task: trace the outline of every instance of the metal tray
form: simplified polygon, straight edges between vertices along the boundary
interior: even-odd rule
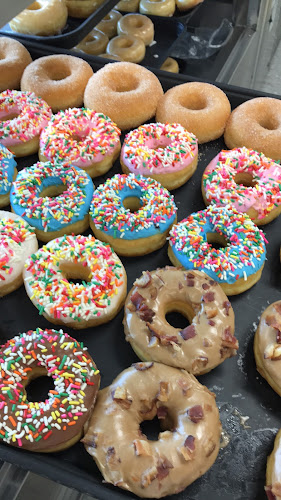
[[[214,465],[209,471],[180,494],[167,497],[172,500],[265,500],[264,486],[267,455],[271,452],[275,435],[281,425],[280,398],[257,373],[253,353],[253,337],[261,312],[271,303],[280,298],[280,265],[279,261],[280,231],[280,218],[263,227],[269,243],[267,247],[267,259],[261,279],[251,290],[230,299],[236,314],[236,334],[240,343],[238,354],[198,380],[216,393],[225,436],[224,445],[229,439],[229,444],[222,448]],[[100,500],[137,498],[132,494],[103,483],[101,474],[80,442],[71,448],[56,454],[35,454],[0,444],[0,460],[7,461],[93,496]],[[107,325],[81,331],[66,330],[72,335],[87,345],[101,372],[101,386],[105,388],[124,369],[137,360],[129,344],[125,341],[122,323],[123,311]],[[23,287],[0,300],[0,338],[3,342],[17,334],[38,327],[53,327],[37,311],[28,298]],[[200,187],[203,169],[224,146],[223,139],[199,146],[199,163],[197,171],[186,184],[174,192],[178,209],[178,221],[193,212],[204,208]],[[170,264],[166,244],[162,249],[147,256],[136,258],[122,258],[128,275],[128,290],[143,270],[150,270]],[[226,92],[233,108],[249,99],[263,94],[227,86],[220,86]],[[188,80],[182,75],[172,75],[156,70],[165,90]],[[47,386],[42,378],[42,386],[38,381],[30,392],[33,398],[40,397]],[[30,165],[37,160],[37,155],[18,160],[19,169]],[[121,171],[118,160],[108,175],[94,180],[95,185],[104,182],[106,177]],[[37,57],[46,53],[44,48],[29,45],[32,56]],[[92,65],[96,71],[101,66],[101,58]]]

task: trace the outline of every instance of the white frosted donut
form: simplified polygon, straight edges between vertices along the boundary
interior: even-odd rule
[[[136,37],[141,39],[146,45],[148,45],[153,41],[154,37],[154,27],[153,23],[149,17],[139,14],[127,14],[121,18],[118,22],[117,26],[117,30],[119,35],[132,35]]]
[[[46,36],[56,35],[62,31],[67,21],[68,13],[65,0],[37,0],[24,10],[10,22],[11,29],[17,32],[29,35]]]
[[[170,17],[174,14],[176,5],[175,4],[175,0],[140,0],[140,2],[139,9],[140,13],[147,15],[155,15],[159,16]]]
[[[142,61],[145,55],[145,45],[142,39],[136,37],[132,35],[126,34],[128,35],[120,35],[115,37],[111,39],[106,48],[106,52],[111,55],[116,55],[122,58],[122,60],[133,63],[138,63]]]

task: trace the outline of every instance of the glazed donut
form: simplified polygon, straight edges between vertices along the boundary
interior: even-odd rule
[[[97,29],[93,29],[75,48],[77,50],[92,55],[99,55],[103,53],[106,49],[109,39],[107,35]]]
[[[261,152],[266,156],[275,160],[281,160],[281,101],[278,99],[263,97],[255,98],[245,102],[236,108],[232,113],[227,123],[224,136],[224,141],[229,149],[243,146]]]
[[[88,215],[89,208],[93,193],[94,188],[91,179],[87,173],[79,168],[68,164],[54,163],[49,162],[43,163],[38,162],[30,167],[25,168],[20,171],[14,183],[10,193],[10,202],[13,211],[20,216],[33,227],[35,227],[37,237],[42,241],[46,242],[65,234],[78,234],[86,230],[89,224]]]
[[[12,30],[27,35],[46,36],[50,36],[58,34],[62,31],[66,24],[68,13],[65,0],[36,0],[18,15],[9,22],[10,26]]]
[[[97,240],[92,236],[65,236],[48,243],[29,259],[25,263],[24,282],[27,293],[33,303],[41,315],[48,319],[51,323],[62,324],[78,329],[91,327],[110,321],[119,311],[125,300],[127,289],[126,272],[120,260],[109,246]],[[71,281],[74,277],[84,280],[81,285]]]
[[[274,448],[271,454],[267,459],[266,480],[265,492],[266,492],[268,500],[281,500],[281,486],[280,463],[280,459],[281,437],[281,428],[276,436],[274,443]]]
[[[143,125],[127,134],[122,147],[120,162],[124,173],[133,173],[151,177],[160,183],[164,187],[170,190],[177,188],[184,184],[193,174],[197,168],[198,158],[198,147],[196,137],[185,130],[181,125],[175,124],[168,124],[152,123]]]
[[[24,70],[27,65],[33,61],[27,49],[19,42],[11,38],[5,37],[0,37],[0,92],[1,92],[7,89],[20,89],[20,84],[21,78]]]
[[[127,12],[138,12],[140,0],[122,0],[118,2],[115,9]]]
[[[88,81],[93,74],[93,71],[89,64],[81,58],[63,54],[52,55],[39,58],[28,65],[23,74],[21,82],[21,90],[29,90],[42,97],[51,107],[54,112],[72,107],[80,107],[83,103],[83,94]]]
[[[126,175],[117,174],[96,189],[94,193],[90,210],[90,225],[97,238],[110,244],[118,254],[128,256],[135,256],[147,254],[162,247],[165,243],[170,229],[176,221],[176,206],[172,195],[155,180],[132,174]]]
[[[132,35],[139,38],[143,41],[145,45],[149,45],[154,39],[154,27],[153,23],[149,17],[138,14],[128,14],[120,18],[117,25],[118,35]]]
[[[102,54],[100,54],[99,57],[100,57],[111,60],[112,61],[117,61],[121,62],[122,61],[121,57],[115,55],[104,53]]]
[[[66,162],[83,169],[92,177],[96,177],[105,173],[111,168],[114,162],[119,155],[121,147],[120,138],[121,131],[117,127],[109,118],[102,114],[83,108],[72,108],[58,113],[52,117],[47,126],[42,132],[40,138],[39,160],[44,161],[49,161]]]
[[[133,63],[139,63],[144,59],[145,55],[145,44],[141,39],[131,35],[120,35],[115,37],[110,40],[107,46],[106,51],[109,55],[115,55],[120,56],[122,60],[127,61]]]
[[[197,5],[203,2],[205,0],[176,0],[176,4],[177,8],[181,11],[185,11],[189,10],[193,8]]]
[[[179,73],[179,67],[178,62],[174,59],[170,57],[168,57],[161,66],[160,69],[164,71],[175,73]]]
[[[107,64],[107,65],[95,73],[88,83],[85,90],[84,99],[85,106],[98,112],[101,112],[109,116],[117,125],[121,130],[125,130],[136,127],[153,117],[155,115],[157,104],[163,92],[161,84],[156,76],[146,68],[129,62]]]
[[[45,101],[31,92],[26,92],[6,90],[0,94],[0,144],[6,147],[17,157],[27,156],[37,152],[39,148],[39,138],[41,130],[45,127],[52,115],[51,109]]]
[[[104,33],[110,39],[115,36],[117,35],[117,25],[118,21],[122,18],[122,14],[118,12],[119,11],[113,9],[103,18],[101,22],[96,25],[96,29]]]
[[[68,11],[69,16],[71,16],[77,18],[86,18],[89,16],[98,9],[103,2],[103,0],[66,0],[66,4]]]
[[[29,226],[22,218],[12,213],[5,211],[0,211],[0,293],[0,297],[12,292],[21,286],[23,282],[22,272],[25,260],[38,249],[38,245],[34,229]]]
[[[130,491],[141,497],[158,498],[181,491],[209,469],[216,459],[220,444],[221,425],[214,395],[191,375],[184,371],[157,363],[137,363],[121,373],[110,386],[99,392],[97,400],[87,432],[83,439],[86,450],[94,459],[106,482]],[[157,416],[163,430],[158,436],[158,440],[150,440],[140,431],[140,424],[145,420],[151,420]],[[116,428],[116,432],[111,431]]]
[[[156,114],[156,120],[162,122],[179,123],[188,130],[196,135],[199,143],[204,143],[218,138],[223,134],[226,123],[230,115],[231,109],[229,101],[227,97],[222,90],[215,86],[207,83],[197,82],[190,82],[179,85],[168,90],[165,94],[159,101]]]
[[[17,171],[16,166],[17,164],[12,153],[6,148],[0,144],[0,208],[1,208],[9,204],[10,192],[13,180],[17,177]]]
[[[140,13],[147,15],[155,15],[159,16],[170,17],[174,14],[176,6],[175,1],[176,0],[140,0],[139,9]]]
[[[22,333],[10,340],[0,348],[1,373],[0,432],[2,440],[10,445],[35,452],[56,452],[70,447],[80,439],[83,433],[83,427],[91,415],[99,386],[100,378],[99,371],[85,347],[73,338],[61,331],[37,329]],[[26,387],[32,379],[37,378],[43,375],[47,375],[53,379],[54,389],[49,390],[48,398],[43,401],[34,403],[27,400]]]
[[[186,271],[168,266],[151,272],[143,272],[142,278],[137,279],[127,297],[124,310],[124,329],[126,338],[139,358],[145,361],[156,361],[185,370],[197,376],[206,373],[220,364],[226,359],[236,354],[238,342],[234,335],[234,313],[230,303],[220,286],[205,274],[198,271]],[[181,330],[170,325],[165,318],[168,312],[179,312],[189,319],[190,325]]]
[[[279,165],[261,153],[243,147],[229,151],[221,151],[211,162],[205,170],[202,179],[202,193],[206,205],[213,203],[218,206],[222,206],[231,204],[238,212],[245,212],[253,221],[256,225],[263,225],[269,223],[281,213],[281,170]]]
[[[203,271],[213,280],[217,281],[227,295],[236,295],[250,288],[260,279],[266,256],[265,241],[264,235],[246,214],[241,214],[229,207],[217,207],[211,204],[207,209],[192,214],[173,227],[170,233],[170,242],[168,254],[171,261],[175,266],[181,266],[189,270],[197,269]],[[216,243],[221,245],[220,249],[213,248],[212,243]]]

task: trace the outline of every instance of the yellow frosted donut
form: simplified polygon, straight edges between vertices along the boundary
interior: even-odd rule
[[[175,0],[141,0],[140,2],[139,9],[140,13],[148,15],[155,15],[160,16],[169,17],[173,15],[175,11]]]
[[[108,36],[102,32],[97,29],[94,29],[76,46],[76,50],[78,50],[91,55],[99,55],[105,51],[109,40]]]
[[[149,17],[139,14],[127,14],[121,18],[118,22],[117,27],[118,35],[132,35],[136,37],[141,39],[146,45],[148,45],[153,41],[154,37],[154,27],[153,23]]]
[[[107,35],[109,39],[117,35],[117,25],[118,21],[122,18],[122,14],[121,14],[116,10],[112,10],[103,18],[101,22],[96,25],[96,29],[102,32]]]
[[[124,60],[133,63],[138,63],[142,61],[145,55],[145,45],[142,39],[136,37],[128,34],[129,35],[120,35],[113,38],[108,44],[106,50],[108,54],[120,56]]]
[[[13,31],[29,35],[50,36],[60,33],[66,24],[68,13],[65,0],[37,0],[31,4],[28,8],[24,10],[10,22],[10,26]]]

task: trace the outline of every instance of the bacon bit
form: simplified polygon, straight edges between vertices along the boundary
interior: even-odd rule
[[[186,396],[188,392],[191,388],[191,384],[190,386],[187,381],[185,379],[179,378],[177,382],[180,387],[182,390],[184,396]]]
[[[204,295],[203,296],[203,300],[205,303],[209,303],[214,301],[215,300],[215,296],[214,292],[208,292]]]
[[[216,286],[219,284],[217,282],[213,280],[209,280],[209,284],[212,286]]]
[[[137,363],[133,363],[132,365],[136,370],[140,371],[144,371],[152,367],[155,364],[152,362],[139,362]]]
[[[281,359],[281,346],[278,344],[270,344],[265,350],[264,355],[264,359],[270,359],[273,361],[277,361]]]
[[[203,346],[206,347],[211,347],[212,345],[212,343],[209,339],[205,338],[203,340]]]
[[[232,357],[233,353],[231,354],[232,351],[231,351],[229,347],[221,347],[220,351],[220,355],[221,359],[225,358],[226,357]]]
[[[201,371],[208,363],[208,358],[203,356],[200,356],[194,360],[192,364],[192,371],[195,372]]]
[[[157,296],[157,288],[154,286],[150,288],[150,296],[152,300],[155,300]]]
[[[157,478],[160,482],[162,480],[169,475],[170,469],[174,468],[174,467],[170,461],[166,458],[162,459],[159,459],[157,467]]]
[[[151,323],[155,314],[156,313],[145,304],[143,304],[140,309],[139,311],[139,315],[140,319],[141,319],[147,323]]]
[[[147,456],[152,456],[151,449],[149,442],[146,440],[141,440],[137,439],[133,441],[133,443],[135,448],[135,452],[137,456],[142,455]]]
[[[197,424],[199,422],[204,418],[204,414],[203,409],[201,405],[195,405],[187,410],[187,413],[189,418],[192,422]]]
[[[265,321],[267,325],[273,327],[274,329],[281,330],[281,323],[276,316],[272,315],[268,315],[267,317],[266,315]]]
[[[234,349],[238,349],[239,345],[238,340],[231,334],[230,330],[230,326],[224,330],[224,331],[222,335],[222,346],[225,347],[233,348]]]
[[[141,414],[144,415],[150,414],[155,408],[155,402],[151,400],[145,399],[141,399],[140,402],[142,406],[141,410],[140,411]]]
[[[281,314],[281,301],[277,302],[274,304],[274,309],[275,309],[277,313]]]
[[[168,408],[165,406],[161,406],[157,408],[157,416],[159,420],[164,419],[167,417],[168,412]]]
[[[172,343],[179,344],[179,340],[178,340],[177,336],[169,336],[161,335],[161,333],[157,331],[157,329],[153,326],[147,322],[146,325],[149,330],[151,337],[157,337],[162,345],[166,346],[172,344]]]
[[[276,334],[276,342],[279,344],[281,344],[281,332],[278,330]]]
[[[186,282],[187,282],[187,286],[190,287],[194,287],[195,285],[195,281],[191,279],[187,279]]]
[[[92,437],[91,435],[91,440],[88,440],[86,436],[85,435],[83,439],[81,439],[81,442],[87,446],[94,448],[94,449],[97,448],[98,435],[97,433],[93,433]]]
[[[131,312],[135,312],[136,310],[136,308],[132,302],[129,302],[126,306],[129,311]]]
[[[185,341],[190,339],[196,336],[196,332],[194,324],[191,324],[184,329],[179,332],[179,333],[181,336]]]
[[[154,274],[153,277],[153,281],[156,286],[156,287],[160,289],[161,288],[165,285],[165,283],[162,278],[158,274]]]
[[[268,500],[276,500],[276,498],[274,494],[272,492],[272,487],[271,485],[269,486],[265,486],[265,490]]]
[[[178,448],[179,454],[180,452],[186,462],[192,460],[193,456],[193,453],[195,449],[195,438],[191,435],[189,435],[185,440],[184,444],[182,447]]]
[[[168,382],[165,382],[161,381],[160,384],[160,389],[156,396],[156,400],[157,399],[162,402],[164,402],[168,401],[168,398],[169,386]]]
[[[195,277],[195,275],[191,272],[189,272],[184,276],[189,279],[194,279]]]
[[[144,488],[148,487],[151,483],[151,482],[157,478],[158,471],[156,467],[154,465],[153,467],[143,474],[141,480],[141,487]]]
[[[135,280],[134,285],[139,287],[144,288],[146,287],[150,284],[151,280],[151,275],[149,271],[144,271],[141,277]]]
[[[215,322],[213,320],[209,320],[208,323],[210,326],[215,326]]]
[[[185,438],[184,447],[189,449],[190,451],[194,451],[195,449],[195,437],[191,435],[188,435],[186,439]]]
[[[202,287],[204,290],[208,290],[210,287],[211,286],[206,283],[204,283],[203,282]]]
[[[180,281],[178,284],[178,288],[180,291],[183,287],[183,285]]]
[[[229,315],[229,309],[231,309],[231,303],[228,301],[224,301],[223,304],[223,308],[225,309],[225,313],[228,317]]]
[[[218,310],[215,306],[214,308],[210,308],[206,309],[206,315],[208,319],[215,317],[218,313]]]
[[[132,403],[132,401],[131,397],[128,397],[128,393],[126,389],[118,386],[112,393],[112,399],[124,409],[129,409]]]
[[[132,294],[130,299],[133,304],[136,308],[137,310],[139,309],[141,305],[144,301],[145,300],[143,296],[136,291],[134,294]]]

